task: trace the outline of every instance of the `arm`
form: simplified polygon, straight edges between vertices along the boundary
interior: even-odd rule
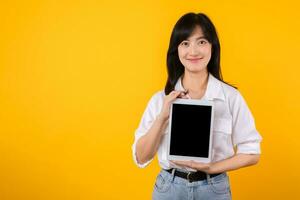
[[[251,166],[257,164],[259,160],[260,156],[259,154],[237,154],[232,157],[221,161],[216,162],[210,165],[209,172],[210,173],[221,173],[226,171],[230,171],[245,167]]]
[[[184,96],[184,92],[180,91],[172,91],[169,95],[165,96],[161,112],[155,120],[150,128],[147,132],[147,133],[137,140],[136,149],[136,157],[137,161],[139,164],[143,164],[152,159],[155,155],[159,147],[164,131],[167,126],[167,121],[169,117],[170,107],[171,103],[178,97],[184,98],[188,98]]]
[[[171,161],[174,163],[179,166],[192,168],[210,174],[220,173],[228,171],[230,171],[249,166],[257,164],[259,160],[260,156],[260,154],[235,154],[235,155],[231,157],[217,162],[211,163],[198,163],[194,161]]]
[[[183,162],[181,161],[178,162],[172,161],[176,164],[180,166],[192,168],[201,171],[212,174],[215,173],[221,173],[227,171],[235,170],[241,168],[257,164],[259,160],[260,156],[260,145],[261,137],[256,130],[254,120],[252,115],[245,101],[240,93],[236,93],[235,99],[231,102],[231,107],[233,115],[233,131],[232,136],[233,144],[237,147],[235,154],[231,157],[223,160],[208,164],[204,163],[199,163],[192,161]]]
[[[158,149],[162,136],[163,131],[166,127],[166,120],[164,119],[160,116],[158,116],[154,122],[152,126],[148,132],[138,140],[136,147],[136,149],[137,161],[142,164],[153,158]]]

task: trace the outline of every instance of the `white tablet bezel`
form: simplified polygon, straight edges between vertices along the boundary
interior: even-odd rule
[[[213,130],[214,109],[213,103],[214,102],[206,100],[186,99],[177,99],[171,104],[170,108],[168,133],[167,152],[167,159],[170,160],[187,161],[192,160],[198,162],[208,163],[211,162],[212,150]],[[209,147],[208,158],[204,157],[196,157],[186,156],[170,155],[171,130],[172,124],[172,118],[173,104],[179,104],[194,105],[198,105],[211,106],[211,115],[210,138]]]

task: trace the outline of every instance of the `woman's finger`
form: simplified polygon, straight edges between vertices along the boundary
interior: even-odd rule
[[[189,165],[187,161],[173,161],[171,162],[177,165],[189,167],[187,166]]]
[[[171,101],[177,98],[181,93],[181,91],[172,91],[170,96],[172,97],[170,97]]]
[[[186,93],[182,92],[179,96],[179,97],[184,99],[188,99],[188,96],[187,98]]]

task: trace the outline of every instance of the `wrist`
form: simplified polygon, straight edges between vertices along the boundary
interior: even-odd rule
[[[207,173],[210,174],[215,174],[216,172],[215,173],[214,163],[210,163],[208,166]]]
[[[163,116],[164,115],[160,114],[157,116],[157,120],[160,122],[165,123],[166,122],[168,118]]]

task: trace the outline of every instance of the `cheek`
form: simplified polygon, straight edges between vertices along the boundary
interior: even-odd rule
[[[182,50],[180,51],[178,51],[178,56],[181,62],[182,62],[186,61],[184,59],[186,55],[186,52]]]
[[[206,50],[207,55],[211,55],[212,51],[212,49],[211,45],[207,47]]]
[[[208,49],[203,50],[203,52],[205,55],[206,59],[208,59],[208,61],[211,57],[211,49],[207,48]]]
[[[184,50],[180,49],[178,49],[178,56],[181,58],[185,56],[186,52]]]
[[[208,51],[207,54],[207,56],[210,60],[211,56],[211,51]]]
[[[179,59],[182,65],[185,66],[186,66],[186,62],[185,59],[180,56],[179,55]]]

